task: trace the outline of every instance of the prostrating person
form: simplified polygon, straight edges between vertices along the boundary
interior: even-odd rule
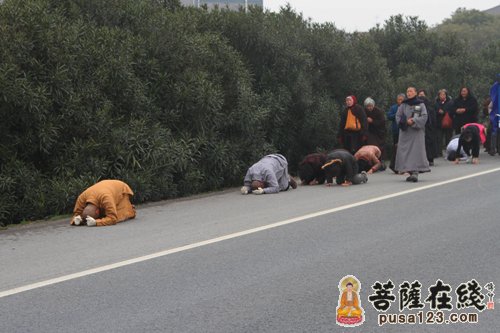
[[[325,171],[321,168],[326,162],[326,154],[322,153],[314,153],[308,155],[300,162],[298,170],[299,177],[302,185],[310,185],[323,184],[325,181]]]
[[[242,195],[251,193],[256,194],[266,194],[277,193],[288,190],[290,186],[295,190],[297,187],[297,183],[288,173],[288,163],[285,157],[280,154],[271,154],[264,157],[248,169],[244,179],[244,184],[241,190]]]
[[[130,187],[122,181],[118,180],[103,180],[88,188],[78,196],[74,209],[73,217],[71,221],[70,225],[105,226],[114,225],[119,222],[134,218],[136,215],[136,211],[130,200],[134,194]]]
[[[377,146],[373,145],[367,145],[360,148],[354,155],[355,159],[357,160],[358,168],[360,172],[364,171],[371,174],[379,170],[383,171],[383,163],[380,161],[381,151]]]
[[[365,183],[369,180],[365,172],[359,173],[357,161],[351,153],[344,149],[337,149],[327,154],[327,162],[321,167],[324,169],[327,183],[327,187],[333,185],[333,178],[335,178],[338,185],[347,186],[354,184],[360,184]]]

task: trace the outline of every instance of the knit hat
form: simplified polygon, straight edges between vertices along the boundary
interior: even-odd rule
[[[345,99],[350,98],[353,100],[353,105],[357,104],[357,100],[356,96],[352,95],[350,95],[346,97],[347,98]]]

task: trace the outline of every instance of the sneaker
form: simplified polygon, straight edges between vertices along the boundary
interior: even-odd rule
[[[289,177],[289,185],[294,189],[298,188],[297,187],[297,183],[294,179],[293,177]]]
[[[361,173],[364,177],[364,181],[363,179],[362,183],[367,183],[368,179],[367,173],[364,171],[363,171]]]
[[[434,166],[434,162],[432,161],[430,161],[429,164],[429,166]]]

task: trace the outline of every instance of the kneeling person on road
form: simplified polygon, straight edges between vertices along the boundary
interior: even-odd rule
[[[285,157],[280,154],[271,154],[264,157],[249,168],[244,179],[244,185],[241,189],[241,194],[247,194],[251,193],[256,194],[264,194],[277,193],[281,191],[285,191],[290,188],[288,187],[297,188],[297,183],[288,173],[288,163]]]
[[[323,184],[325,181],[325,171],[321,168],[326,162],[326,154],[322,153],[314,153],[306,156],[303,160],[299,165],[298,170],[299,177],[302,185],[310,185]]]
[[[381,150],[377,146],[373,145],[365,145],[356,152],[354,156],[357,161],[358,165],[358,171],[364,171],[370,174],[379,170],[381,171],[385,170],[385,166],[380,160],[381,154]]]
[[[327,186],[332,186],[334,176],[338,185],[347,186],[354,184],[366,183],[368,179],[366,172],[358,173],[358,165],[356,160],[353,155],[346,150],[342,149],[337,149],[327,154],[327,162],[322,167],[325,171]]]
[[[130,203],[130,197],[134,194],[130,187],[124,182],[117,180],[103,180],[85,190],[78,198],[75,205],[73,217],[70,224],[72,225],[103,226],[113,225],[119,222],[134,218],[136,215],[135,207]]]
[[[456,151],[455,164],[459,164],[459,158],[462,147],[469,160],[472,154],[472,164],[479,164],[479,158],[480,144],[485,142],[486,138],[485,129],[483,125],[475,123],[470,123],[463,126],[462,131],[459,137],[458,144]]]
[[[454,162],[458,157],[462,162],[467,160],[467,155],[462,147],[460,151],[460,155],[458,156],[457,156],[456,152],[458,147],[458,144],[460,135],[456,135],[451,138],[451,139],[446,148],[446,152],[445,157],[448,161]]]

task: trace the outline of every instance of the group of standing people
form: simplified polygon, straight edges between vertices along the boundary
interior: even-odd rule
[[[435,117],[429,116],[429,103],[425,96],[425,91],[420,92],[421,97],[417,96],[417,91],[415,87],[408,87],[406,94],[399,94],[397,98],[397,104],[392,106],[387,114],[387,118],[393,121],[392,127],[394,148],[390,166],[397,173],[407,174],[407,181],[417,182],[419,173],[430,171],[430,164],[433,164],[434,150],[429,148],[430,144],[429,139],[425,134],[430,132],[426,128],[433,124]],[[383,111],[376,107],[374,100],[370,97],[364,100],[364,108],[357,104],[355,96],[347,96],[346,101],[346,108],[342,111],[339,130],[339,141],[348,152],[355,154],[364,145],[377,147],[380,151],[380,157],[382,164],[381,171],[385,168],[384,160],[385,156],[386,134],[386,116]]]

